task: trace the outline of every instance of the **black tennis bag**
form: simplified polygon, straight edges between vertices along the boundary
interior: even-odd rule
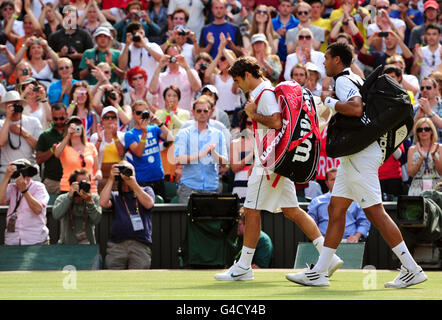
[[[327,155],[333,158],[354,154],[361,151],[375,141],[378,141],[383,153],[382,163],[391,156],[391,155],[410,133],[413,127],[413,108],[409,95],[398,82],[388,75],[382,75],[383,66],[378,66],[369,76],[362,86],[349,78],[356,85],[360,88],[360,92],[364,103],[364,112],[362,117],[350,117],[337,113],[331,117],[328,127],[326,149]]]

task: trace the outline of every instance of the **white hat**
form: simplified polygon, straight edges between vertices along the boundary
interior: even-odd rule
[[[113,38],[111,33],[108,27],[99,26],[95,31],[93,35],[93,39],[94,38],[102,34],[106,35],[107,36],[112,39]]]
[[[305,66],[306,66],[307,70],[311,71],[315,71],[319,73],[320,73],[320,70],[318,66],[311,62],[307,62]]]
[[[257,33],[259,34],[254,34],[251,39],[251,44],[253,44],[257,42],[267,42],[267,39],[265,35],[261,33]]]
[[[4,109],[5,108],[5,104],[9,102],[16,102],[24,104],[27,104],[27,101],[22,99],[19,93],[20,92],[14,91],[16,90],[12,90],[7,92],[6,92],[0,104],[0,109]]]
[[[212,93],[217,95],[218,97],[218,91],[216,87],[214,85],[208,84],[209,85],[205,85],[202,89],[201,92],[206,91],[204,90],[208,90]]]
[[[103,118],[105,114],[109,113],[110,112],[114,112],[117,116],[118,118],[118,109],[113,106],[108,106],[104,108],[103,109],[101,114],[101,118]]]

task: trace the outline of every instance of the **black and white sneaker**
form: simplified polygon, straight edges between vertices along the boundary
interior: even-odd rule
[[[314,265],[312,264],[305,270],[301,272],[293,274],[288,274],[286,275],[286,279],[293,282],[306,286],[329,286],[330,284],[328,278],[328,276],[323,274],[317,273],[318,272],[312,270]]]
[[[407,267],[401,266],[400,273],[393,281],[388,282],[384,284],[385,288],[404,288],[421,283],[427,280],[428,279],[421,267],[418,266],[414,271],[411,271],[406,268]]]

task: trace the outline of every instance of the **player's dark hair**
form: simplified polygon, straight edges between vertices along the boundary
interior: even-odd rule
[[[350,67],[351,64],[353,60],[353,52],[351,48],[348,44],[335,42],[328,46],[327,50],[329,53],[331,57],[340,57],[341,61],[345,67]]]
[[[249,56],[245,56],[237,59],[234,63],[229,69],[228,72],[233,78],[236,77],[244,78],[245,76],[245,72],[249,72],[254,78],[258,79],[262,77],[261,71],[260,70],[260,66],[256,58]]]

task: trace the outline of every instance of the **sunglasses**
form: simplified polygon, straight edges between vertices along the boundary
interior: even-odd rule
[[[84,154],[80,154],[80,158],[82,162],[81,165],[83,167],[87,166],[86,165],[85,159],[83,155]]]
[[[70,69],[70,66],[62,66],[57,69],[59,70],[66,70]]]
[[[141,115],[142,114],[144,110],[142,111],[135,111],[133,112],[137,115]]]
[[[300,15],[307,15],[310,13],[307,11],[298,11],[297,14]]]
[[[65,120],[65,117],[63,116],[61,117],[53,117],[54,122],[55,121],[60,121],[58,120],[62,121]]]
[[[430,90],[434,88],[431,86],[421,86],[420,89],[422,91],[426,90]]]
[[[207,113],[210,111],[206,109],[202,110],[204,109],[198,109],[194,111],[197,113],[203,113],[201,112]]]
[[[303,39],[310,40],[311,38],[311,36],[309,35],[299,35],[299,40],[305,40]]]
[[[136,76],[132,78],[132,81],[141,80],[139,79],[144,79],[144,78],[141,74],[140,76]]]
[[[376,7],[377,11],[378,10],[384,9],[387,10],[390,8],[387,6],[379,6],[381,7]]]
[[[422,128],[417,128],[416,132],[419,133],[426,132],[430,132],[432,129],[429,127],[420,127]]]
[[[117,119],[117,116],[105,116],[101,119],[105,120],[112,119],[113,120]]]
[[[256,13],[259,14],[268,14],[268,12],[264,10],[257,10]]]

